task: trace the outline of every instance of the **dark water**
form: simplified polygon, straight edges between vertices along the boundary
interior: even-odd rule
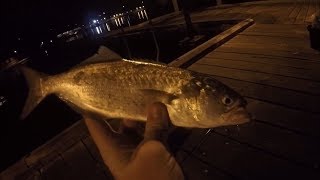
[[[124,58],[155,59],[157,54],[155,43],[152,33],[156,37],[160,51],[160,61],[167,63],[182,55],[205,41],[228,28],[236,22],[221,23],[221,22],[196,24],[195,29],[202,38],[196,42],[184,41],[186,33],[183,26],[160,27],[139,32],[107,38],[95,37],[73,41],[68,43],[58,42],[41,50],[30,52],[30,60],[27,65],[39,71],[49,74],[56,74],[67,70],[94,54],[100,45],[104,45],[115,51]],[[0,171],[12,164],[68,127],[82,117],[53,95],[46,98],[25,120],[21,121],[19,117],[29,90],[22,75],[16,69],[11,69],[4,72],[0,72],[0,96],[4,97],[6,101],[0,106],[0,141],[1,147],[0,160]],[[45,54],[44,50],[48,51]]]

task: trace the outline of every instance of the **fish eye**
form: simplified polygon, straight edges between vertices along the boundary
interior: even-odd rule
[[[233,102],[233,100],[229,97],[227,96],[223,98],[222,101],[223,104],[229,106],[227,105],[231,105]]]

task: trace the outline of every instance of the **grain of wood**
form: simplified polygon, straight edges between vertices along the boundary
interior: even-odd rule
[[[194,157],[190,156],[192,157],[189,157],[184,161],[182,165],[182,169],[187,179],[194,180],[198,179],[205,180],[213,180],[211,179],[220,180],[230,180],[235,178],[231,175],[227,175],[225,172],[215,168],[200,161]]]
[[[313,17],[312,15],[316,12],[317,8],[317,1],[319,0],[310,0],[309,7],[308,11],[306,16],[305,23],[311,23],[312,21],[312,17]]]
[[[316,71],[301,69],[285,66],[281,66],[263,63],[246,61],[235,60],[223,59],[218,58],[220,57],[210,58],[206,58],[206,57],[197,62],[197,64],[218,66],[230,68],[246,70],[271,74],[283,76],[292,77],[300,79],[303,79],[320,82],[320,74]]]
[[[195,152],[196,156],[201,158],[202,160],[222,169],[237,177],[241,179],[281,179],[279,178],[287,179],[291,177],[299,178],[310,177],[320,177],[314,171],[293,165],[292,163],[259,150],[240,143],[229,138],[215,133],[211,133],[201,147]]]
[[[232,138],[240,142],[246,143],[275,155],[277,155],[282,158],[291,161],[305,167],[312,169],[314,168],[314,165],[320,164],[320,156],[316,147],[320,147],[320,143],[314,139],[277,127],[270,126],[259,122],[253,122],[250,124],[246,124],[237,126],[233,126],[227,127],[227,131],[225,130],[226,128],[216,128],[215,132]]]
[[[318,106],[319,98],[315,98],[315,96],[302,93],[294,91],[290,91],[289,89],[273,87],[268,85],[259,84],[251,82],[246,81],[242,81],[237,78],[233,79],[231,78],[227,78],[223,75],[221,76],[213,75],[211,76],[215,78],[234,89],[242,95],[246,97],[252,98],[258,100],[271,103],[289,108],[295,109],[318,114],[320,113]],[[191,70],[197,71],[203,73],[210,74],[210,72],[202,71],[196,69],[191,66]]]
[[[74,179],[84,179],[82,180],[89,179],[102,180],[111,179],[111,178],[105,175],[103,169],[101,169],[100,165],[93,159],[81,141],[74,146],[62,154],[62,156],[64,160],[69,167],[69,170],[68,174],[73,177],[71,178]]]
[[[223,46],[214,51],[221,52],[228,52],[242,54],[262,55],[269,56],[284,58],[290,58],[295,59],[304,60],[308,62],[315,62],[315,63],[319,62],[319,59],[320,55],[318,54],[301,52],[301,51],[286,50],[282,49],[269,48],[269,50],[266,50],[267,46],[266,48],[258,47],[257,47],[250,49],[249,49],[245,47],[225,47]]]
[[[300,6],[302,6],[301,10],[298,15],[295,21],[294,20],[294,24],[304,24],[305,22],[305,21],[307,14],[310,3],[311,0],[303,0],[303,4]]]
[[[282,88],[312,95],[315,97],[320,97],[320,83],[318,82],[290,77],[288,77],[272,74],[263,73],[249,69],[249,70],[234,68],[213,65],[203,64],[196,63],[189,67],[192,70],[197,71],[202,73],[229,78],[250,82],[263,85]]]
[[[229,60],[235,60],[247,62],[260,63],[261,65],[265,65],[264,64],[277,66],[281,68],[286,68],[286,67],[299,69],[306,70],[311,70],[312,72],[317,71],[320,67],[320,63],[316,62],[290,58],[273,56],[265,55],[259,55],[251,54],[239,53],[225,52],[213,51],[199,61],[209,62],[211,58],[212,59],[216,59],[214,58]]]
[[[293,24],[295,21],[298,15],[302,8],[303,8],[301,4],[302,0],[299,0],[296,4],[295,2],[295,6],[292,12],[289,14],[288,19],[288,20],[283,23],[285,24]]]
[[[37,163],[42,160],[48,159],[49,161],[60,153],[62,153],[75,144],[80,140],[85,137],[88,136],[88,131],[83,121],[79,121],[73,125],[51,140],[47,142],[47,143],[33,151],[30,155],[25,158],[26,163],[30,166]]]
[[[319,123],[320,115],[318,114],[313,114],[302,111],[297,110],[288,108],[283,106],[277,105],[271,103],[265,102],[250,98],[245,98],[248,102],[247,108],[249,112],[253,115],[253,118],[261,122],[284,129],[304,135],[313,139],[320,137],[320,133],[318,130],[320,127],[320,121]]]

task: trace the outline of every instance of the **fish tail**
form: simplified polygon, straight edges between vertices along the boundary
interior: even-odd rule
[[[42,89],[42,87],[41,83],[43,79],[46,75],[43,74],[35,71],[27,67],[22,67],[20,68],[25,77],[26,80],[29,88],[28,96],[20,117],[21,119],[25,119],[35,108],[47,95]]]

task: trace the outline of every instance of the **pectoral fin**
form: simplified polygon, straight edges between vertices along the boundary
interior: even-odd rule
[[[155,102],[161,102],[165,104],[171,104],[171,103],[173,100],[178,98],[179,97],[175,95],[164,91],[149,89],[141,89],[141,91],[150,101]]]

